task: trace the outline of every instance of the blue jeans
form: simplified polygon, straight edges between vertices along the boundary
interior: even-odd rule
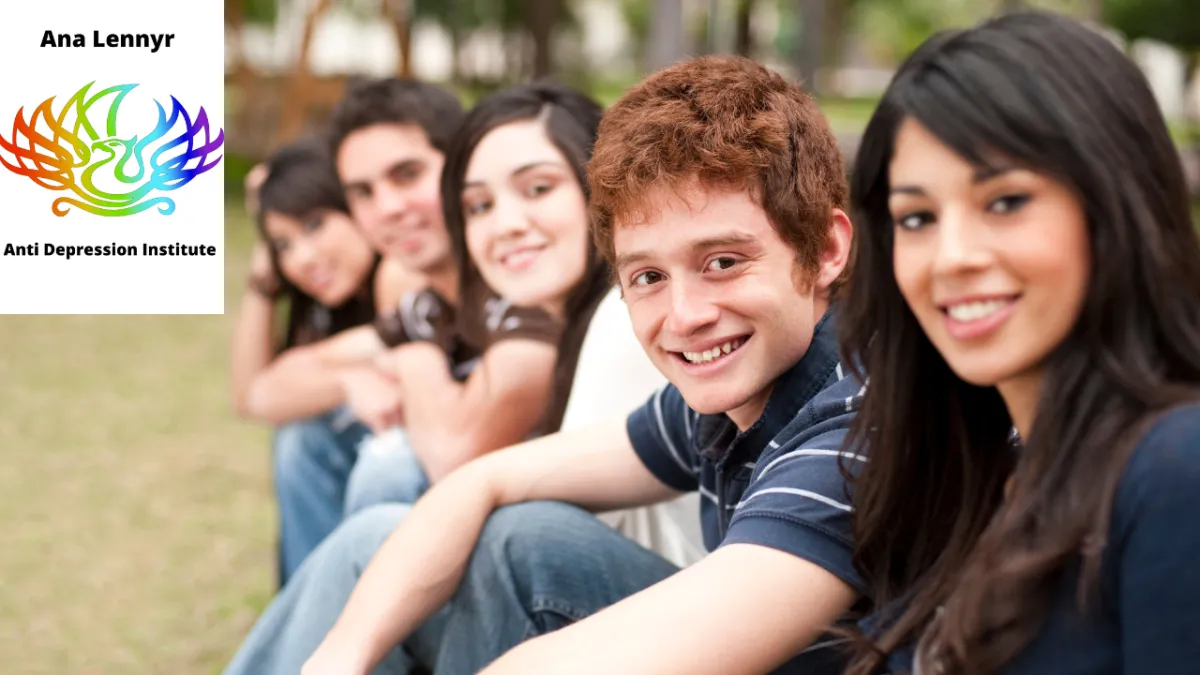
[[[354,419],[344,407],[324,414],[279,426],[273,437],[273,465],[274,482],[280,511],[279,576],[281,585],[286,584],[305,558],[336,528],[343,518],[346,485],[357,458],[359,444],[371,433],[367,427]]]
[[[344,518],[372,506],[388,503],[413,504],[431,485],[409,442],[406,433],[401,428],[395,428],[365,439],[359,447],[357,461],[348,479],[344,505]]]
[[[556,502],[532,502],[502,508],[489,517],[456,595],[443,609],[388,654],[374,674],[408,675],[418,665],[439,675],[472,675],[524,640],[553,631],[592,614],[672,575],[679,568],[629,540],[582,509]],[[366,510],[350,518],[314,552],[262,616],[226,670],[226,675],[295,675],[334,624],[371,557],[409,510],[405,505],[384,505]]]

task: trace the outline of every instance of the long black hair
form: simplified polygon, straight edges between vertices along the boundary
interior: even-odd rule
[[[316,214],[332,211],[349,214],[346,200],[326,143],[323,139],[305,138],[281,147],[267,160],[267,175],[259,190],[256,221],[259,232],[265,241],[269,240],[265,227],[265,214],[271,212],[304,221]],[[288,319],[279,351],[321,339],[341,331],[371,321],[375,314],[374,277],[381,258],[376,254],[362,289],[337,307],[325,307],[314,298],[302,292],[281,273],[276,249],[269,247],[273,267],[280,282],[281,295],[287,303]]]
[[[882,655],[922,638],[918,657],[927,672],[987,674],[1011,660],[1038,631],[1050,597],[1068,564],[1081,563],[1081,600],[1093,588],[1115,487],[1139,434],[1162,411],[1196,397],[1200,381],[1200,247],[1191,219],[1181,161],[1143,73],[1104,36],[1068,18],[1027,12],[994,19],[973,29],[936,35],[910,56],[898,71],[865,131],[853,171],[851,193],[858,233],[857,251],[843,309],[843,352],[870,381],[849,441],[869,450],[870,461],[854,481],[856,564],[872,586],[876,605],[895,608],[861,641],[849,674],[873,673]],[[1085,301],[1072,331],[1047,359],[1035,420],[1018,453],[1010,447],[1011,418],[996,388],[974,386],[957,377],[923,332],[895,282],[892,254],[894,225],[888,212],[889,168],[898,127],[913,119],[966,160],[983,168],[1001,158],[1056,180],[1072,191],[1085,211],[1092,263]]]
[[[548,139],[566,157],[586,197],[588,193],[586,169],[603,111],[599,104],[581,92],[549,81],[512,86],[494,93],[479,101],[467,116],[447,152],[441,183],[441,195],[446,224],[460,271],[462,313],[482,315],[483,307],[467,307],[468,302],[483,300],[485,294],[469,290],[485,284],[467,251],[462,196],[467,166],[476,146],[492,130],[507,123],[543,118]],[[578,357],[592,314],[612,285],[610,268],[589,237],[585,275],[568,295],[565,307],[566,328],[559,344],[551,402],[542,424],[547,431],[557,430],[563,417]]]

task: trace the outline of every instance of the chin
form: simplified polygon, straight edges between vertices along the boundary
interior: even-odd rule
[[[752,396],[744,396],[735,390],[731,392],[729,388],[715,383],[709,385],[677,387],[685,401],[691,409],[700,414],[709,415],[721,414],[736,409],[745,403]]]
[[[993,387],[1012,376],[1018,369],[1002,365],[974,362],[948,362],[951,369],[960,379],[974,386],[981,387]]]

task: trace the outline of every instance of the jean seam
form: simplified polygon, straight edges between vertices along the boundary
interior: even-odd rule
[[[531,604],[531,608],[534,614],[545,612],[557,614],[573,622],[582,620],[587,617],[588,613],[576,610],[572,605],[553,598],[535,598]]]

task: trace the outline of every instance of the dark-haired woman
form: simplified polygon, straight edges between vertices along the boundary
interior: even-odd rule
[[[393,307],[400,292],[412,282],[394,265],[382,262],[351,221],[337,176],[322,143],[302,140],[279,150],[249,178],[247,206],[255,217],[259,238],[252,251],[250,275],[237,317],[232,343],[232,381],[235,406],[242,416],[276,424],[273,442],[274,480],[280,504],[281,530],[281,583],[304,556],[340,522],[343,484],[330,485],[326,473],[348,473],[360,443],[370,431],[339,405],[342,385],[332,373],[314,369],[303,373],[305,387],[297,387],[295,382],[270,382],[263,376],[271,363],[285,352],[321,341],[374,320],[378,311]],[[307,409],[311,413],[291,416],[267,415],[264,410]],[[278,304],[283,303],[285,326],[277,326]]]
[[[856,563],[873,588],[878,612],[866,620],[851,674],[912,672],[933,675],[1152,673],[1166,675],[1200,672],[1200,578],[1194,571],[1200,555],[1200,245],[1190,215],[1180,160],[1144,75],[1106,37],[1067,18],[1025,13],[993,20],[974,29],[936,36],[912,54],[896,75],[864,135],[852,180],[860,246],[845,307],[844,349],[858,358],[871,379],[850,441],[870,447],[870,460],[854,482]]]

